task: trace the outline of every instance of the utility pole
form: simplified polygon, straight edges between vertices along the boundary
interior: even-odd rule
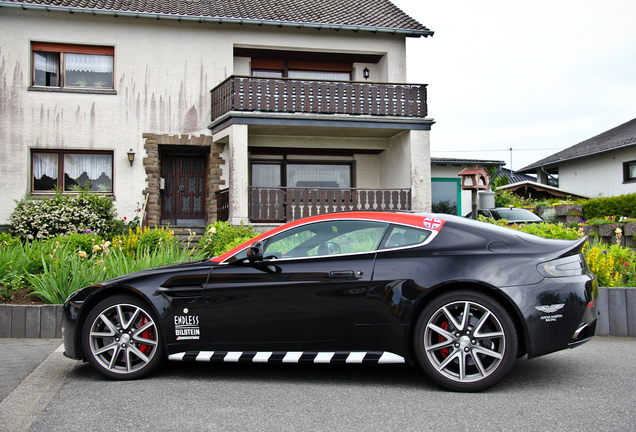
[[[510,148],[510,169],[511,173],[513,172],[512,159],[512,152],[513,150],[511,146]]]

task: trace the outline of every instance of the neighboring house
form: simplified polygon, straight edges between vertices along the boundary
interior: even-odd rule
[[[636,192],[636,119],[632,120],[523,168],[516,172],[523,173],[536,173],[538,182],[542,184],[547,184],[548,175],[558,175],[558,184],[559,188],[573,194],[590,197],[601,196],[614,196]]]
[[[120,216],[132,217],[146,202],[145,220],[151,225],[198,226],[216,221],[278,223],[312,213],[358,208],[431,210],[431,165],[429,153],[429,133],[433,120],[427,117],[426,84],[406,84],[406,38],[431,36],[432,32],[386,0],[220,0],[208,3],[195,0],[161,0],[154,2],[131,2],[124,0],[0,0],[0,200],[0,224],[7,224],[16,200],[26,194],[51,195],[53,186],[71,194],[74,187],[89,182],[93,190],[114,197]]]
[[[468,190],[461,191],[461,179],[459,176],[459,172],[466,168],[470,168],[475,165],[488,170],[493,167],[500,169],[505,163],[504,161],[490,160],[475,160],[443,158],[431,157],[432,210],[436,212],[454,214],[462,216],[471,211],[472,193]]]

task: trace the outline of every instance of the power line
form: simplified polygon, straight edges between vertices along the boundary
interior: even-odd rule
[[[510,152],[511,148],[508,148],[504,149],[485,149],[463,150],[431,150],[431,152],[442,153],[459,153],[482,152]],[[512,148],[512,151],[537,151],[558,150],[563,150],[563,148],[536,148],[522,149]]]

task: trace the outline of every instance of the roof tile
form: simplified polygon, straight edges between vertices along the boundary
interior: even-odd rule
[[[415,33],[432,32],[405,13],[388,0],[2,0],[3,3],[13,3],[25,5],[53,6],[67,8],[148,14],[162,14],[166,15],[209,18],[231,18],[260,21],[258,20],[304,24],[349,26],[388,29]]]
[[[605,152],[632,145],[636,145],[636,118],[600,134],[536,162],[521,169],[519,172],[526,172],[542,166],[554,165],[558,163]]]

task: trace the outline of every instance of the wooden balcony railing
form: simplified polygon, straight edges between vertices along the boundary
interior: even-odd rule
[[[215,192],[216,197],[217,215],[217,221],[229,221],[229,188],[226,188]]]
[[[406,84],[326,81],[286,78],[270,78],[239,76],[231,76],[211,90],[212,114],[212,121],[231,111],[291,113],[364,115],[400,117],[425,117],[427,113],[427,103],[426,84]]]
[[[411,189],[373,189],[351,188],[342,189],[328,188],[271,188],[249,187],[249,217],[251,222],[272,223],[278,223],[287,222],[304,217],[334,212],[368,210],[378,211],[411,210]]]

